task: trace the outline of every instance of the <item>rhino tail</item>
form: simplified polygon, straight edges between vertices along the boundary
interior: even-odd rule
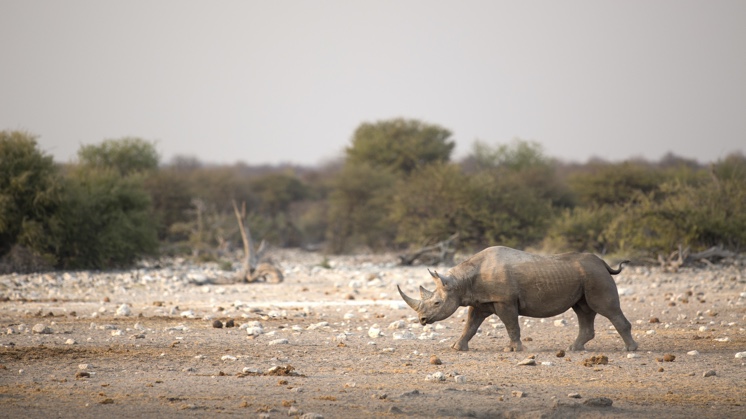
[[[619,267],[616,270],[612,268],[605,262],[604,263],[606,266],[607,271],[612,275],[615,275],[620,274],[625,264],[629,264],[631,260],[624,260],[619,263]]]

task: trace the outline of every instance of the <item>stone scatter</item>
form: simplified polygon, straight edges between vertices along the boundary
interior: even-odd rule
[[[293,417],[625,417],[738,417],[743,408],[737,392],[742,387],[746,353],[746,264],[705,266],[664,273],[656,266],[630,266],[614,278],[640,350],[627,353],[608,318],[595,316],[595,338],[581,351],[567,351],[576,337],[578,322],[572,310],[547,319],[520,317],[524,352],[502,352],[509,340],[505,326],[494,314],[484,321],[464,353],[449,348],[461,335],[469,310],[460,307],[450,319],[422,326],[415,312],[402,302],[395,286],[412,295],[419,295],[419,287],[434,288],[425,266],[399,267],[390,255],[323,256],[315,252],[278,250],[273,258],[286,277],[282,284],[232,282],[233,272],[221,270],[217,264],[198,264],[176,259],[141,263],[135,270],[115,272],[71,272],[0,276],[0,381],[13,384],[3,386],[4,410],[11,417],[72,417],[73,410],[96,416],[108,408],[115,416],[137,417],[140,411],[161,417],[190,416]],[[438,273],[448,272],[448,266],[437,266]]]

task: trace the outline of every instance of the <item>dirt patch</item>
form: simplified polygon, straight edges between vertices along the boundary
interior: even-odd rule
[[[640,349],[629,356],[609,321],[598,315],[595,336],[582,352],[566,351],[577,335],[577,321],[572,311],[551,319],[520,318],[525,351],[521,353],[502,352],[508,340],[504,327],[494,316],[485,321],[466,353],[449,349],[460,334],[467,314],[462,309],[449,319],[424,328],[417,323],[414,312],[399,300],[396,285],[415,295],[420,284],[432,287],[426,269],[394,267],[395,257],[368,256],[330,259],[331,269],[319,268],[320,254],[282,254],[285,281],[281,284],[197,284],[145,270],[118,274],[133,278],[129,283],[112,274],[99,283],[97,274],[70,273],[65,280],[45,276],[5,278],[19,285],[0,300],[0,406],[4,417],[202,417],[209,415],[284,417],[315,413],[326,418],[369,417],[537,417],[558,418],[739,417],[746,408],[746,359],[734,355],[746,350],[746,276],[742,268],[733,267],[669,273],[630,267],[618,278],[623,310],[631,322]],[[52,333],[32,333],[32,327],[42,322]],[[212,327],[216,321],[234,321],[235,327]],[[533,355],[534,367],[517,365]],[[608,399],[612,405],[592,401]]]

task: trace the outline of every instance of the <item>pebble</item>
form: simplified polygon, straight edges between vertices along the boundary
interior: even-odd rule
[[[195,312],[192,310],[187,310],[180,313],[180,316],[186,318],[195,318],[196,316]]]
[[[425,380],[428,381],[444,381],[446,380],[446,376],[444,373],[439,371],[432,374],[426,376]]]
[[[39,334],[52,334],[53,332],[51,328],[42,323],[41,323],[34,325],[32,329],[32,333]]]
[[[559,320],[554,320],[553,324],[557,327],[563,327],[567,325],[567,321],[564,319],[557,319]]]
[[[317,323],[308,326],[307,330],[314,330],[323,327],[329,326],[329,323],[325,321]]]
[[[516,364],[518,366],[534,366],[537,364],[536,363],[535,359],[531,358],[527,358],[521,361]]]
[[[77,343],[74,339],[70,338],[65,341],[66,346],[67,345],[73,345]]]
[[[735,358],[746,358],[746,352],[739,352],[735,354]]]
[[[213,320],[212,327],[215,328],[223,328],[223,323],[219,320],[215,320],[214,322]]]
[[[221,358],[221,360],[226,361],[236,361],[237,359],[237,357],[230,355],[223,355]]]
[[[698,356],[700,354],[697,350],[693,350],[688,352],[687,351],[687,355],[694,356]]]
[[[116,311],[115,315],[118,316],[129,316],[132,314],[132,310],[128,304],[122,304]]]
[[[289,343],[288,339],[282,338],[283,339],[278,339],[268,342],[268,345],[272,346],[273,345],[284,344],[288,344]]]
[[[717,374],[715,370],[709,370],[703,373],[703,377],[707,377],[716,376]]]
[[[382,334],[382,333],[379,326],[375,324],[369,328],[368,332],[368,336],[372,338],[377,338],[383,335]]]
[[[608,407],[612,406],[613,402],[611,399],[604,397],[595,397],[589,399],[584,402],[585,405],[593,407]]]
[[[455,383],[465,383],[466,381],[466,377],[462,375],[458,375],[454,376]]]
[[[639,354],[633,353],[629,353],[626,355],[628,359],[630,359],[639,358],[640,356]]]
[[[570,398],[574,398],[578,399],[582,397],[581,396],[579,393],[569,393],[568,396]]]
[[[397,320],[388,325],[388,329],[404,329],[406,326],[406,322],[403,320]]]
[[[435,355],[432,355],[430,358],[429,363],[435,365],[442,365],[442,361]]]
[[[396,340],[411,340],[416,338],[416,337],[412,332],[407,330],[408,331],[400,332],[394,332],[393,335],[393,339]]]
[[[526,393],[522,391],[512,391],[511,394],[514,397],[518,398],[522,398],[526,396]]]

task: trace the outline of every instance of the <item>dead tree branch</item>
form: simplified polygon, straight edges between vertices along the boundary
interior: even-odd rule
[[[406,266],[410,266],[417,262],[421,264],[431,265],[435,265],[443,263],[452,264],[455,253],[458,243],[459,233],[455,233],[447,239],[430,246],[427,246],[410,253],[399,255],[400,265]]]
[[[261,280],[268,282],[277,283],[282,282],[284,278],[282,272],[270,262],[259,263],[264,253],[267,249],[266,242],[261,240],[258,250],[254,248],[253,242],[250,230],[245,224],[246,212],[245,202],[242,203],[240,212],[234,199],[232,200],[234,210],[242,239],[244,252],[244,257],[242,265],[242,269],[238,274],[236,279],[240,281],[253,282]]]

